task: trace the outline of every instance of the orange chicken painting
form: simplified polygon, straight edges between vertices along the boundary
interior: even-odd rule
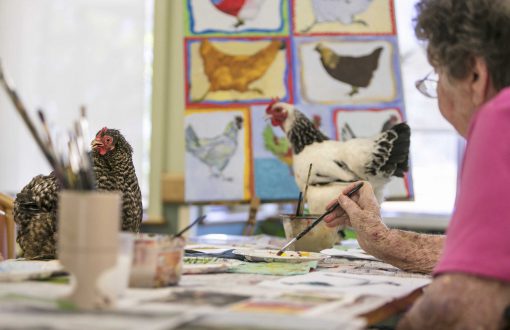
[[[273,62],[280,51],[286,48],[285,42],[281,40],[273,40],[265,47],[253,54],[247,55],[232,55],[224,53],[211,43],[207,38],[200,42],[199,53],[204,65],[204,72],[210,84],[204,95],[198,99],[192,100],[192,102],[200,102],[204,100],[210,92],[223,91],[235,91],[243,93],[248,92],[255,92],[263,95],[263,91],[257,88],[250,88],[250,84],[263,77]]]

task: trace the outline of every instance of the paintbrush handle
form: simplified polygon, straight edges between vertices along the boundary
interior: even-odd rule
[[[277,254],[278,256],[282,255],[285,250],[297,240],[297,237],[294,238],[287,243],[279,250]]]
[[[196,224],[202,221],[206,218],[206,215],[202,215],[196,219],[189,225],[176,234],[175,233],[175,237],[179,237],[191,228]]]
[[[329,209],[318,218],[309,226],[304,230],[297,236],[296,235],[296,240],[298,240],[300,239],[316,226],[317,224],[323,220],[323,218],[335,210],[339,205],[337,202],[334,206]]]
[[[18,95],[14,89],[9,82],[8,82],[0,61],[0,82],[4,87],[5,90],[18,112],[22,118],[37,144],[47,160],[53,168],[56,176],[63,185],[67,188],[68,184],[57,161],[54,156],[48,148],[43,142],[38,133],[33,123],[29,117],[25,107]]]

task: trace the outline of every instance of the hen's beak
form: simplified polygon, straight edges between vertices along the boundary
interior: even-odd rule
[[[267,114],[263,116],[264,120],[267,121],[272,119],[272,115],[271,114]]]
[[[103,145],[103,143],[99,140],[94,139],[91,143],[91,148],[94,149],[99,148],[97,147],[102,147]]]

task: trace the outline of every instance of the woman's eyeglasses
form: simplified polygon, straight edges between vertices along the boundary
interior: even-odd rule
[[[433,71],[432,71],[423,78],[415,82],[415,85],[418,90],[419,91],[424,95],[430,98],[437,98],[437,90],[438,78],[437,74]]]

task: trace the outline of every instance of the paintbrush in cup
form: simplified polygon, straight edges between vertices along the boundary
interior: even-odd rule
[[[297,202],[296,213],[296,217],[300,215],[300,211],[302,200],[302,192],[299,192],[298,203]]]
[[[277,252],[276,256],[281,256],[286,249],[292,244],[303,237],[305,235],[316,226],[319,222],[323,220],[324,217],[334,211],[339,205],[338,201],[328,209],[318,218],[309,226],[294,238],[287,243]],[[347,197],[351,197],[353,195],[363,186],[363,182],[361,182],[358,184],[346,194]]]
[[[309,184],[311,173],[312,167],[312,163],[310,163],[308,173],[305,187],[304,192],[302,197],[302,201],[298,210],[297,216],[303,215],[304,211],[304,204],[306,203],[307,199],[307,192]]]

